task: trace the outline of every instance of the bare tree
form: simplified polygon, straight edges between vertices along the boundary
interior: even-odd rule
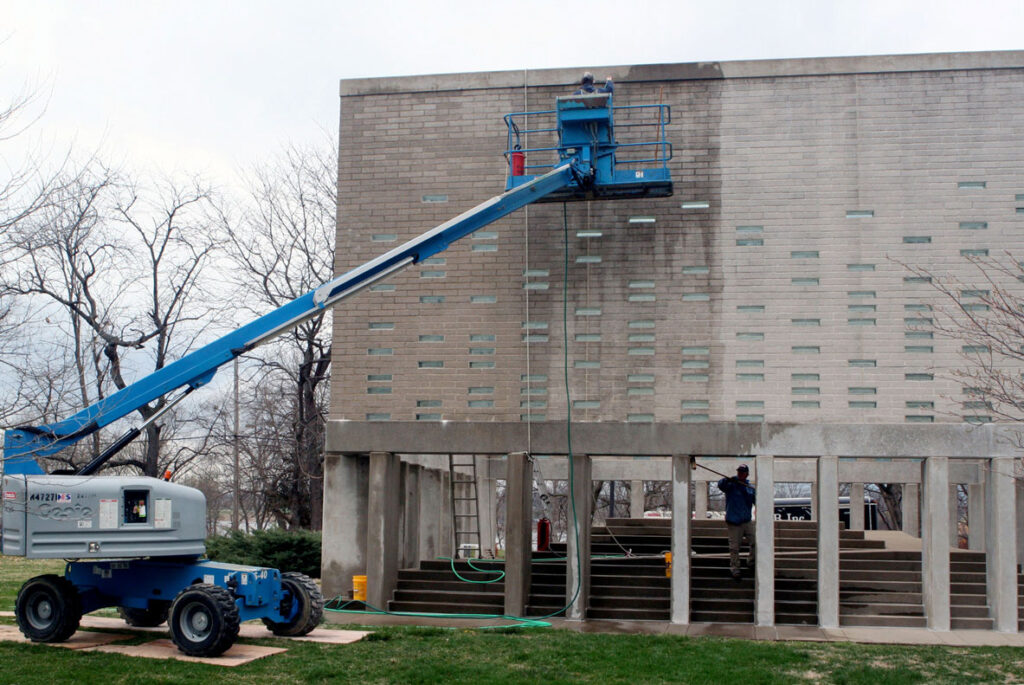
[[[73,411],[89,405],[131,382],[125,364],[135,373],[156,370],[186,353],[210,321],[211,310],[204,302],[201,272],[219,246],[205,218],[211,192],[199,182],[177,184],[166,181],[144,189],[93,160],[82,173],[73,176],[51,193],[46,207],[18,223],[14,269],[7,270],[0,291],[35,304],[45,314],[46,334],[65,343],[75,380]],[[147,475],[158,476],[173,462],[180,469],[188,458],[180,453],[171,458],[161,458],[161,422],[148,425],[143,449],[127,451],[109,466],[132,466]],[[66,400],[46,408],[51,419],[71,412]],[[167,402],[163,397],[137,411],[148,419]],[[58,459],[73,467],[82,456],[77,450],[69,450]],[[90,454],[98,454],[102,438],[95,433]]]
[[[223,221],[243,295],[243,307],[256,316],[295,299],[333,277],[333,253],[336,219],[336,143],[326,139],[322,145],[305,147],[289,146],[276,158],[256,170],[250,178],[248,200],[241,207],[236,218],[225,215]],[[327,312],[306,322],[254,355],[263,368],[260,382],[282,388],[287,401],[270,402],[257,408],[263,424],[278,425],[283,430],[277,444],[280,463],[272,467],[266,462],[266,441],[256,443],[249,451],[258,457],[264,475],[265,493],[281,526],[319,529],[322,522],[323,451],[327,409],[327,390],[330,368],[330,316]]]

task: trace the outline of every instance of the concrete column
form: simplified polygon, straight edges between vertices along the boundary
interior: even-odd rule
[[[588,607],[590,578],[590,541],[592,506],[592,463],[589,455],[570,455],[572,468],[569,489],[574,499],[577,518],[575,535],[571,520],[567,538],[567,574],[566,578],[567,604],[571,600],[579,589],[576,599],[566,611],[566,617],[570,620],[585,620]]]
[[[400,475],[401,462],[397,454],[386,452],[370,452],[367,540],[367,603],[384,610],[392,595],[397,582],[400,547],[401,480]]]
[[[400,535],[401,543],[400,568],[413,568],[419,565],[419,542],[420,490],[419,483],[422,467],[416,464],[402,463],[400,469],[402,494]]]
[[[850,503],[850,530],[865,530],[864,501],[864,483],[851,483],[849,499]]]
[[[1024,564],[1024,483],[1020,480],[1016,480],[1016,529],[1017,551],[1017,562],[1018,566]]]
[[[1012,458],[991,458],[988,480],[985,487],[987,491],[986,504],[987,515],[986,560],[988,602],[991,612],[995,629],[1001,632],[1018,632],[1018,599],[1016,542],[1015,538],[1016,504],[1015,483]],[[971,532],[974,539],[974,528]]]
[[[775,624],[774,565],[774,457],[767,455],[758,455],[755,460],[756,470],[756,519],[755,524],[756,538],[756,575],[755,624],[762,626],[771,626]]]
[[[949,484],[949,491],[950,504],[949,513],[949,544],[951,548],[959,548],[959,511],[958,486],[955,484]]]
[[[331,543],[323,545],[321,574],[324,597],[348,596],[352,586],[352,576],[366,574],[368,492],[369,488],[369,461],[365,455],[352,456],[327,453],[325,460],[324,476],[323,538]]]
[[[818,502],[818,487],[816,483],[811,483],[810,487],[811,517],[811,521],[817,521],[819,517]]]
[[[982,468],[979,472],[979,483],[968,484],[968,549],[980,551],[986,549],[986,496],[985,472]]]
[[[824,628],[839,628],[839,514],[837,505],[839,496],[838,481],[838,458],[834,456],[822,456],[818,459],[817,480],[818,508],[818,607],[819,625]],[[863,505],[861,505],[861,528],[863,528]],[[857,484],[862,492],[863,484]],[[851,493],[851,502],[855,501]]]
[[[920,486],[916,483],[904,483],[902,486],[902,528],[904,533],[918,538],[921,534],[920,523]]]
[[[671,548],[672,552],[671,605],[670,621],[676,624],[688,624],[690,613],[690,587],[691,565],[690,549],[691,529],[691,516],[690,486],[692,477],[689,457],[685,455],[673,455],[672,460],[672,469],[673,477],[672,488],[673,506]],[[697,484],[699,492],[701,483]]]
[[[506,505],[505,598],[505,614],[513,616],[523,616],[529,599],[532,549],[532,463],[526,452],[508,454],[506,474]]]
[[[497,500],[495,479],[479,476],[478,480],[479,518],[478,522],[479,526],[481,543],[481,558],[496,557],[496,540],[497,536],[496,525],[496,504]]]
[[[643,480],[632,480],[630,483],[630,518],[642,518],[645,510],[645,502]]]
[[[708,490],[709,482],[703,481],[695,481],[695,493],[694,514],[695,520],[705,520],[707,517],[709,494]]]
[[[449,470],[441,470],[440,475],[442,496],[440,501],[439,520],[440,533],[439,538],[439,556],[455,557],[455,547],[452,512],[453,503],[451,496],[451,476]]]
[[[950,586],[949,507],[950,503],[948,478],[949,466],[947,457],[929,457],[922,462],[923,475],[922,540],[923,596],[927,627],[934,630],[948,631],[950,627]]]
[[[432,560],[439,556],[445,556],[441,552],[442,520],[442,501],[447,499],[447,494],[442,487],[442,470],[425,468],[421,471],[419,479],[420,485],[419,505],[420,509],[419,559]]]

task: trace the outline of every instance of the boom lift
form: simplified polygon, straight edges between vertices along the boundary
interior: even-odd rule
[[[310,632],[322,618],[323,597],[308,576],[271,569],[205,561],[205,498],[199,490],[150,477],[94,476],[101,466],[142,432],[146,424],[130,429],[94,460],[72,475],[46,475],[41,461],[158,398],[176,392],[164,411],[212,379],[217,370],[234,358],[283,333],[369,285],[446,249],[451,243],[527,205],[538,201],[668,196],[673,190],[667,165],[672,150],[664,135],[670,112],[666,105],[614,108],[610,93],[558,97],[555,110],[507,115],[509,175],[506,192],[487,201],[224,336],[57,423],[7,430],[4,443],[3,514],[0,550],[5,555],[69,560],[63,576],[45,575],[28,580],[17,595],[15,616],[22,632],[36,642],[61,642],[76,632],[82,614],[104,607],[117,607],[129,625],[152,626],[168,620],[172,639],[183,653],[211,657],[225,652],[236,640],[240,621],[260,618],[275,635],[294,636]],[[619,144],[614,140],[614,113],[624,114],[628,126],[649,126],[657,132],[652,140]],[[558,136],[556,145],[524,149],[524,136]],[[627,168],[619,168],[618,155],[648,149]],[[555,114],[556,126],[528,129],[526,121],[542,121]],[[526,164],[527,153],[532,159],[553,155],[556,161]],[[637,114],[656,114],[636,124]]]

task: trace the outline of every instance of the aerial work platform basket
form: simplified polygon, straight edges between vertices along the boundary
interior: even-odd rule
[[[538,202],[556,202],[576,200],[666,197],[672,195],[673,189],[668,163],[672,158],[672,144],[667,140],[665,129],[671,120],[670,106],[662,104],[615,107],[611,93],[594,93],[558,97],[555,110],[512,113],[504,117],[508,130],[508,143],[505,155],[508,162],[507,191],[519,187],[571,159],[581,162],[580,171],[565,189],[550,194]]]

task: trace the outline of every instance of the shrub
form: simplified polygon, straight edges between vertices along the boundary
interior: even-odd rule
[[[320,575],[321,551],[321,533],[312,531],[297,530],[268,529],[247,534],[236,530],[227,535],[210,537],[206,540],[207,556],[212,560],[229,563],[275,568],[283,572],[297,571],[317,579]]]

